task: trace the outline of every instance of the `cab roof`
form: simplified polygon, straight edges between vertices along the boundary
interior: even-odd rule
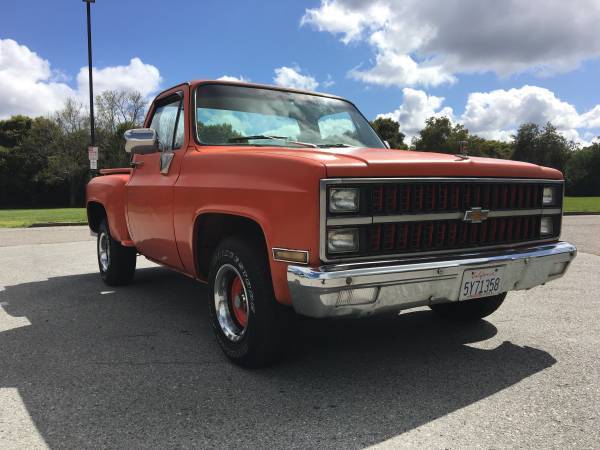
[[[324,97],[348,101],[348,100],[342,97],[326,93],[298,89],[266,84],[251,83],[239,81],[219,80],[190,80],[190,81],[179,83],[163,90],[154,97],[157,98],[166,92],[171,90],[176,87],[187,84],[192,88],[194,88],[199,85],[206,84],[216,84],[237,86],[253,88],[267,89],[285,92],[290,92]]]

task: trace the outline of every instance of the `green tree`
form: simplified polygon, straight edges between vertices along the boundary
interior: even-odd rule
[[[33,119],[22,116],[15,116],[0,122],[0,206],[37,206],[40,201],[55,205],[69,204],[75,206],[83,201],[85,184],[89,178],[89,166],[87,148],[89,144],[89,117],[82,105],[73,99],[67,99],[64,108],[50,117]],[[97,143],[100,149],[100,167],[114,167],[127,165],[129,157],[124,151],[123,133],[127,129],[141,126],[146,103],[139,93],[122,91],[106,91],[96,97],[96,109],[97,113],[96,130]]]
[[[511,159],[512,153],[514,148],[513,143],[494,140],[488,140],[475,135],[470,135],[467,140],[466,148],[469,155],[495,158],[502,159]]]
[[[18,146],[8,149],[4,149],[0,154],[0,190],[3,194],[1,203],[6,206],[36,206],[38,201],[38,195],[44,188],[44,178],[43,174],[47,165],[47,159],[58,139],[60,131],[55,122],[51,119],[39,117],[30,121],[31,125],[27,133],[22,136],[22,140]]]
[[[25,116],[13,116],[7,120],[0,120],[0,146],[5,147],[15,147],[21,143],[31,128],[32,118]]]
[[[50,185],[64,183],[68,187],[69,197],[69,206],[75,206],[83,201],[84,193],[84,187],[89,177],[89,166],[87,149],[89,142],[88,116],[84,112],[83,105],[72,99],[67,99],[64,108],[55,114],[53,120],[58,130],[55,137],[49,143],[49,153],[47,157],[47,164],[42,174],[43,179]]]
[[[24,163],[23,156],[27,156],[18,148],[31,127],[32,119],[24,116],[13,116],[6,120],[0,120],[0,204],[5,206],[17,204],[25,200],[26,192],[22,189],[29,186],[26,185],[27,177],[23,169]]]
[[[552,167],[559,170],[564,171],[568,160],[573,150],[576,150],[576,144],[562,136],[549,121],[543,128],[536,124],[532,123],[525,123],[520,126],[514,138],[514,151],[512,157],[513,160],[525,161],[544,166]]]
[[[32,124],[32,119],[26,116],[20,115],[13,116],[9,119],[0,121],[0,146],[10,148],[18,146],[31,128]]]
[[[505,159],[509,159],[513,152],[513,144],[494,140],[488,140],[478,136],[470,134],[468,129],[461,124],[455,124],[454,126],[448,117],[432,117],[426,120],[426,125],[413,140],[413,144],[416,150],[425,151],[434,151],[443,153],[456,154],[460,153],[462,146],[469,155]]]
[[[404,143],[405,134],[400,131],[399,123],[390,118],[382,118],[380,117],[371,122],[372,126],[381,139],[387,141],[392,149],[408,149],[408,145]]]
[[[577,196],[600,196],[600,143],[596,143],[588,147],[574,151],[566,164],[565,174],[567,194]]]
[[[144,119],[145,107],[146,103],[140,93],[136,91],[114,90],[107,90],[96,96],[95,102],[97,114],[97,126],[106,131],[115,132],[124,124],[128,124],[132,126],[141,126]]]
[[[209,144],[222,144],[232,138],[241,137],[242,135],[233,129],[230,124],[221,124],[207,125],[199,121],[198,120],[197,127],[198,135],[202,143]]]
[[[96,135],[99,148],[99,167],[106,168],[123,167],[129,165],[130,157],[124,150],[125,141],[123,135],[126,130],[141,127],[143,123],[146,103],[139,92],[118,90],[120,91],[105,91],[96,97],[97,122]]]
[[[426,122],[425,126],[413,140],[413,144],[416,150],[423,151],[429,151],[445,153],[456,154],[460,152],[461,142],[466,141],[468,142],[469,132],[463,125],[459,124],[453,125],[448,117],[430,117]]]

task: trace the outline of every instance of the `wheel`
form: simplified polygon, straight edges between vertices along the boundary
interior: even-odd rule
[[[274,296],[269,267],[265,251],[259,246],[250,244],[239,238],[226,238],[217,248],[212,259],[209,272],[209,314],[216,338],[225,355],[235,363],[248,368],[256,368],[270,364],[280,358],[294,321],[292,309],[278,303]]]
[[[131,282],[135,273],[137,252],[135,248],[125,247],[111,237],[106,219],[101,222],[98,230],[97,245],[98,263],[101,276],[104,282],[111,286],[125,285]]]
[[[461,321],[474,321],[488,316],[497,310],[501,305],[506,297],[506,292],[498,295],[494,296],[477,299],[444,303],[430,305],[430,308],[441,316],[454,320]]]

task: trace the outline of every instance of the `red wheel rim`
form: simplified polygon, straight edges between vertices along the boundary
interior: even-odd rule
[[[247,305],[247,301],[245,297],[244,292],[242,281],[239,276],[235,276],[231,284],[229,297],[232,311],[236,320],[241,327],[244,328],[247,326],[248,316]]]

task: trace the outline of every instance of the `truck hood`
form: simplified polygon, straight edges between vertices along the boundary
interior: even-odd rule
[[[472,157],[464,158],[454,155],[438,153],[370,148],[330,149],[305,149],[273,147],[268,149],[268,153],[285,156],[305,158],[318,161],[325,165],[327,174],[329,178],[346,177],[411,177],[420,176],[429,177],[433,176],[446,177],[491,177],[557,179],[562,179],[561,171],[524,162],[478,157]],[[267,148],[262,148],[257,152],[266,153]],[[250,150],[246,146],[243,150]]]

